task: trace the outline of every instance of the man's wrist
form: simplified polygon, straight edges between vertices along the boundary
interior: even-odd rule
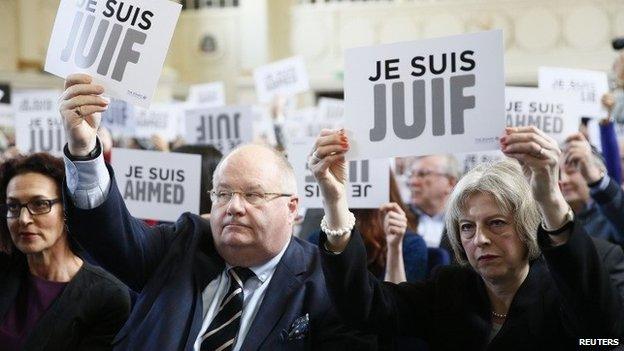
[[[73,153],[69,148],[69,144],[66,144],[65,148],[65,152],[68,158],[72,161],[85,161],[92,160],[98,157],[101,152],[101,148],[99,140],[96,138],[93,146],[89,152],[79,152]]]

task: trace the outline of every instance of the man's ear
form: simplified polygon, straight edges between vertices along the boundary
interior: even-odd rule
[[[291,223],[294,223],[298,215],[298,204],[299,200],[297,196],[293,196],[290,200],[288,204],[289,212],[289,218]]]

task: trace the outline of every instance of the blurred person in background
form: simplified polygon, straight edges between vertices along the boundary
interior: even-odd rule
[[[567,138],[563,148],[563,152],[560,162],[560,184],[563,196],[574,211],[578,219],[590,235],[606,240],[619,245],[624,245],[624,193],[617,183],[607,174],[605,164],[599,153],[593,149],[585,137],[580,133],[575,133]]]
[[[609,116],[619,124],[624,124],[624,51],[620,51],[613,64],[612,69],[612,91],[602,96],[602,102],[609,113]]]
[[[415,158],[410,167],[408,178],[408,183],[411,193],[411,201],[408,208],[417,216],[418,224],[416,232],[420,234],[430,248],[442,248],[450,254],[452,250],[445,232],[444,211],[448,197],[460,176],[459,163],[453,155],[430,155]]]
[[[210,212],[212,205],[209,192],[213,188],[212,181],[215,169],[222,158],[222,153],[211,145],[201,145],[196,144],[192,145],[183,145],[173,150],[173,152],[201,155],[202,160],[201,165],[200,201],[200,210],[199,214],[206,219],[210,219]]]

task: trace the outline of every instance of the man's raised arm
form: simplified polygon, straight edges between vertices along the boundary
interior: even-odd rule
[[[68,76],[65,82],[65,90],[60,99],[60,112],[62,117],[68,143],[64,150],[67,186],[73,202],[78,208],[89,209],[97,207],[106,199],[110,185],[110,176],[104,163],[101,149],[96,136],[101,118],[101,112],[105,111],[108,106],[108,100],[100,95],[105,91],[103,87],[92,83],[92,78],[84,74],[73,74]]]

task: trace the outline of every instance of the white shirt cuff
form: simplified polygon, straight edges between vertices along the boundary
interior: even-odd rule
[[[69,159],[68,155],[64,154],[64,159],[66,174],[66,181],[70,196],[75,206],[81,209],[92,209],[97,207],[103,203],[106,199],[109,191],[111,181],[109,173],[104,161],[103,152],[100,152],[99,156],[92,160],[82,161],[73,161]]]

